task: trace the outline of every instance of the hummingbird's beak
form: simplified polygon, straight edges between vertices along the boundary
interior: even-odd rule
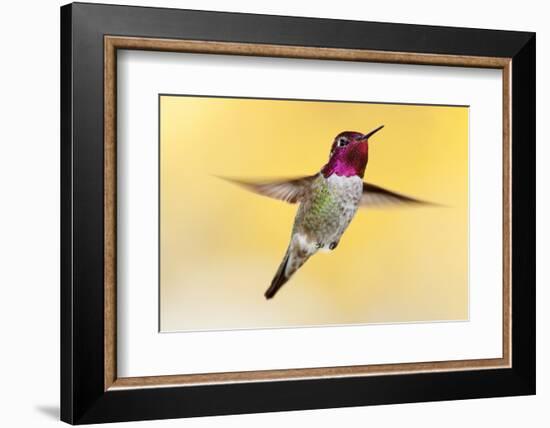
[[[361,140],[368,140],[369,136],[370,137],[379,131],[385,126],[383,125],[382,125],[377,128],[364,135],[361,138]]]

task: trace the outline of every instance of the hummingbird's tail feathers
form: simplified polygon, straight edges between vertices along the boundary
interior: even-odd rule
[[[289,258],[289,251],[287,250],[286,254],[277,271],[272,281],[270,287],[266,291],[264,295],[267,300],[273,298],[280,288],[288,281],[289,277],[285,273]]]
[[[272,281],[271,285],[265,293],[266,299],[271,299],[278,291],[292,276],[317,250],[316,246],[309,243],[301,236],[296,233],[293,237],[285,255]]]

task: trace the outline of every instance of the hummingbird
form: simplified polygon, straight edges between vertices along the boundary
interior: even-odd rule
[[[327,252],[336,249],[343,234],[354,217],[359,207],[378,206],[402,204],[422,204],[426,202],[363,181],[364,176],[369,157],[369,139],[384,127],[384,124],[365,134],[353,131],[345,131],[338,134],[332,143],[328,162],[314,175],[285,179],[265,181],[248,181],[224,178],[258,194],[298,205],[289,245],[270,286],[264,294],[266,299],[271,299],[292,276],[309,258],[318,252]]]

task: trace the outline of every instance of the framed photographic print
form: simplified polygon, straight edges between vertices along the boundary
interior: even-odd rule
[[[61,8],[61,181],[62,205],[61,358],[61,420],[74,424],[535,394],[535,37],[533,33],[75,3]]]

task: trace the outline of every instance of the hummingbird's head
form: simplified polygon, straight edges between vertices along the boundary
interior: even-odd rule
[[[368,139],[374,134],[383,128],[383,125],[363,135],[361,132],[348,131],[342,132],[336,136],[333,142],[328,163],[321,170],[322,174],[327,178],[333,174],[346,177],[357,176],[363,178],[368,160]]]

